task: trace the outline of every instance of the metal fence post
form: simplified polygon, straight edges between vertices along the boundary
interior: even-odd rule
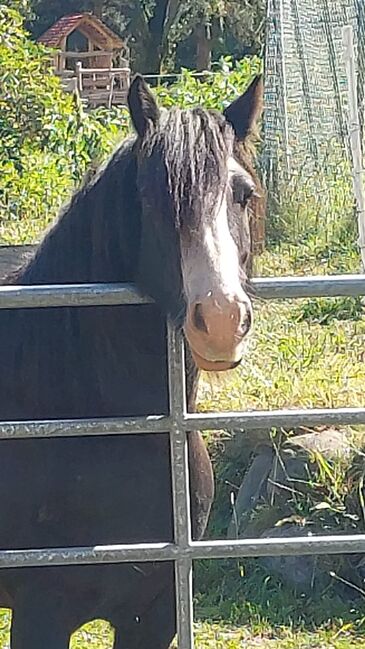
[[[174,511],[174,541],[180,551],[188,550],[191,543],[191,529],[188,448],[187,434],[184,424],[184,419],[187,413],[186,402],[186,391],[184,345],[182,334],[169,321],[168,325],[168,358],[169,380],[169,395],[171,426],[170,433],[172,484]],[[192,557],[180,555],[175,562],[175,579],[178,643],[179,649],[193,649],[194,645],[193,632],[193,599],[192,576]]]

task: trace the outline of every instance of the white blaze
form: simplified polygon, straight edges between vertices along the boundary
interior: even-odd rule
[[[228,221],[226,194],[222,194],[218,203],[216,212],[211,219],[206,219],[202,221],[201,231],[193,233],[189,247],[182,245],[182,270],[185,294],[189,303],[201,300],[209,295],[222,294],[229,296],[234,296],[244,302],[250,302],[243,290],[241,283],[241,271],[237,246],[231,234]]]

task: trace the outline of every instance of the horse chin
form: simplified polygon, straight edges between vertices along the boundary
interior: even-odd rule
[[[191,352],[193,359],[200,370],[208,372],[220,372],[232,370],[240,365],[242,358],[237,361],[214,361],[208,360],[204,358],[191,349]]]

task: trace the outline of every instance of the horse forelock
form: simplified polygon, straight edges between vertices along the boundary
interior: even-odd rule
[[[142,154],[148,157],[159,155],[166,171],[167,191],[173,203],[173,207],[179,226],[187,216],[202,217],[204,209],[214,204],[226,185],[228,177],[227,159],[232,155],[234,142],[233,132],[222,115],[217,112],[199,108],[194,108],[189,110],[173,109],[162,114],[158,128],[150,134],[143,144]],[[150,177],[150,181],[156,187],[161,187],[162,177],[154,178]],[[159,167],[152,167],[150,173],[160,174]]]

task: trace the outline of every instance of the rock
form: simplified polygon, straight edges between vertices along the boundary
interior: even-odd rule
[[[248,520],[247,514],[255,508],[258,503],[263,502],[271,506],[277,504],[281,510],[280,499],[287,501],[289,495],[293,495],[296,491],[305,492],[310,488],[309,481],[316,467],[315,458],[316,453],[322,455],[326,460],[343,459],[350,461],[354,446],[359,445],[350,433],[345,430],[328,429],[294,436],[287,439],[276,447],[267,443],[259,444],[251,453],[251,462],[245,474],[237,495],[235,506],[228,529],[228,538],[245,537],[245,526]]]
[[[238,492],[234,507],[234,511],[229,525],[227,534],[228,538],[236,538],[240,536],[240,530],[243,516],[254,508],[266,490],[266,485],[268,476],[272,467],[273,455],[273,448],[266,446],[258,452],[246,474]]]
[[[270,502],[274,502],[276,498],[295,491],[305,492],[309,489],[308,482],[316,468],[315,455],[318,454],[324,457],[326,461],[332,461],[340,459],[349,462],[354,452],[354,435],[345,430],[327,429],[325,430],[293,436],[285,440],[274,459],[272,469],[268,477],[267,493]]]
[[[282,582],[292,587],[301,592],[308,593],[316,587],[318,578],[323,582],[323,574],[317,570],[317,556],[298,555],[292,556],[271,557],[263,557],[258,560],[270,573],[278,576]],[[269,529],[260,537],[267,538],[304,537],[312,535],[307,526],[285,524],[282,526]]]
[[[282,435],[270,440],[260,436],[260,443],[254,445],[255,437],[248,443],[246,434],[241,437],[241,449],[250,448],[250,454],[240,453],[239,434],[235,436],[233,457],[241,472],[247,467],[240,486],[228,529],[228,538],[274,538],[293,537],[343,532],[352,523],[356,529],[356,516],[362,519],[363,511],[357,511],[350,491],[345,501],[334,505],[326,499],[327,487],[323,480],[318,480],[319,470],[323,470],[324,462],[319,462],[321,456],[331,471],[331,463],[339,462],[334,470],[338,472],[340,466],[346,475],[346,487],[358,498],[359,482],[358,475],[363,476],[364,454],[355,451],[363,446],[364,433],[328,428],[286,437]],[[333,585],[337,593],[347,599],[358,596],[359,590],[365,591],[365,556],[350,557],[346,555],[292,556],[288,555],[283,557],[264,557],[257,560],[270,574],[278,577],[285,585],[307,595],[314,589],[318,592],[329,584]],[[356,584],[351,589],[345,583]]]
[[[363,437],[361,433],[358,440],[354,438],[354,433],[330,428],[323,430],[289,437],[283,442],[279,439],[272,445],[260,444],[251,455],[251,461],[239,489],[227,533],[228,538],[245,538],[262,535],[270,535],[274,531],[274,535],[285,536],[289,533],[304,535],[309,534],[307,526],[297,525],[278,527],[279,521],[288,520],[301,523],[293,510],[293,499],[313,489],[312,479],[317,469],[316,454],[320,454],[327,462],[340,458],[350,465],[354,449],[360,445]],[[302,583],[307,586],[311,577],[309,577],[313,563],[311,558],[286,557],[285,561],[275,557],[272,564],[267,560],[266,565],[281,565],[294,570],[295,575],[288,574],[287,580],[296,585]]]
[[[353,452],[354,442],[358,445],[354,437],[354,433],[351,433],[346,430],[339,430],[330,428],[324,430],[290,437],[284,444],[284,446],[289,446],[295,449],[299,447],[303,449],[306,453],[313,452],[317,452],[321,454],[327,459],[336,459],[340,458],[349,459]]]

